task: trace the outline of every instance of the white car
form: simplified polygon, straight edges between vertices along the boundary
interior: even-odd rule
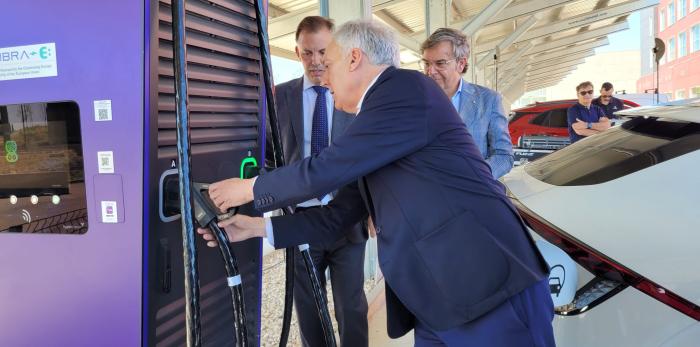
[[[688,103],[636,108],[619,112],[630,119],[620,126],[582,140],[532,163],[516,168],[503,179],[511,199],[528,225],[551,269],[549,281],[556,313],[553,325],[558,346],[636,346],[700,346],[700,216],[700,101],[695,100]]]

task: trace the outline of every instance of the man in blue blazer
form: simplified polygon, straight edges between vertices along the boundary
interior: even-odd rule
[[[460,31],[450,28],[439,28],[421,46],[422,58],[419,63],[426,75],[433,79],[451,100],[460,115],[479,150],[484,158],[491,168],[493,176],[498,178],[506,174],[512,169],[514,160],[511,140],[508,129],[508,122],[503,109],[502,98],[499,93],[488,88],[464,81],[462,76],[468,69],[468,58],[470,49],[467,37]]]
[[[253,201],[257,209],[265,211],[292,204],[344,187],[330,205],[298,214],[265,219],[238,215],[220,223],[233,242],[267,235],[276,247],[285,247],[317,240],[333,240],[343,236],[338,231],[371,215],[377,230],[380,265],[385,278],[389,337],[399,337],[414,328],[416,346],[553,346],[552,318],[553,309],[547,281],[548,267],[499,182],[495,180],[459,116],[447,97],[434,82],[419,72],[398,69],[398,45],[390,29],[374,22],[352,21],[340,27],[326,53],[327,81],[334,94],[336,107],[358,114],[344,134],[318,155],[248,180],[231,179],[215,183],[210,188],[210,194],[217,207],[224,209]],[[199,228],[210,246],[216,246],[211,233]]]
[[[303,18],[296,30],[296,53],[304,68],[304,76],[275,86],[275,98],[283,152],[287,163],[293,163],[314,154],[314,149],[329,146],[329,141],[338,138],[352,121],[355,115],[333,108],[333,97],[328,89],[320,86],[322,74],[324,70],[323,59],[326,49],[332,38],[333,22],[317,15]],[[364,291],[364,257],[367,232],[362,223],[357,223],[343,231],[344,237],[331,243],[311,243],[309,251],[319,276],[324,294],[326,281],[325,272],[329,267],[334,303],[335,317],[337,321],[341,346],[358,347],[368,346],[367,300]],[[305,347],[323,346],[325,340],[313,294],[313,290],[306,272],[305,264],[297,252],[294,298],[302,343]],[[296,206],[298,211],[321,205],[331,198],[331,193],[324,198],[315,197]],[[312,134],[324,130],[326,135],[320,146],[315,143]],[[266,151],[267,161],[272,161],[273,152]],[[268,136],[268,150],[271,149],[271,136]],[[323,124],[326,129],[318,129],[319,124]],[[317,90],[325,94],[319,96]]]

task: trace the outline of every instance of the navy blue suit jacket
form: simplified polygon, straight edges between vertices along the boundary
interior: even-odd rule
[[[254,187],[256,208],[265,211],[296,203],[347,185],[328,206],[294,215],[273,218],[276,247],[284,247],[333,237],[344,226],[353,224],[370,213],[373,217],[378,233],[379,260],[387,288],[388,333],[394,338],[412,330],[415,316],[434,330],[446,330],[468,322],[488,312],[510,297],[544,278],[548,269],[517,213],[505,195],[503,186],[492,177],[490,170],[450,101],[434,82],[419,72],[390,68],[384,71],[367,93],[360,112],[342,135],[320,154],[259,176]]]
[[[286,163],[293,163],[300,160],[304,157],[304,120],[303,97],[303,84],[304,78],[300,77],[277,85],[275,89],[275,102],[277,110],[282,149]],[[354,119],[354,115],[335,108],[333,112],[331,131],[331,140],[340,136]],[[357,223],[347,230],[344,236],[352,243],[366,242],[368,235],[363,223]],[[268,129],[266,157],[267,166],[273,166],[272,136]],[[324,240],[318,245],[332,246],[335,240]],[[338,240],[344,235],[338,235]]]

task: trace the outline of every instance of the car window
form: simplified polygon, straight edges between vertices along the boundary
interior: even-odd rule
[[[598,184],[624,176],[696,150],[700,149],[700,124],[638,117],[598,135],[577,142],[528,165],[525,169],[528,174],[546,183],[561,186],[574,186]]]
[[[532,124],[542,126],[548,126],[549,120],[549,111],[546,111],[536,116],[532,119],[531,119],[529,123]]]
[[[567,108],[561,108],[550,111],[549,122],[549,126],[551,127],[564,128],[568,128],[567,112]]]
[[[510,123],[512,123],[518,120],[529,113],[525,112],[519,112],[515,111],[513,115],[510,117],[509,122]]]

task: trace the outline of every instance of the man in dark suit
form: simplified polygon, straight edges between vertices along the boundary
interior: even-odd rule
[[[252,237],[271,235],[277,248],[316,240],[334,239],[342,228],[358,222],[370,214],[376,226],[380,265],[385,278],[389,336],[398,337],[413,329],[417,346],[554,346],[552,327],[553,309],[547,281],[548,267],[500,184],[495,179],[451,102],[434,82],[419,72],[398,69],[398,45],[389,29],[373,22],[355,21],[340,26],[326,54],[327,82],[335,94],[335,106],[358,115],[343,135],[318,155],[249,180],[231,179],[215,183],[209,188],[213,201],[222,209],[252,201],[259,210],[268,210],[318,196],[346,185],[328,206],[294,215],[265,219],[239,215],[220,223],[234,242]],[[207,230],[199,229],[210,246],[216,246]]]
[[[324,17],[308,16],[299,23],[296,33],[296,54],[304,68],[304,76],[275,86],[275,94],[282,146],[287,163],[297,162],[306,157],[316,155],[333,140],[339,137],[353,119],[354,115],[333,108],[333,97],[328,89],[320,85],[324,70],[323,59],[326,49],[332,38],[333,23]],[[318,272],[325,296],[326,271],[329,267],[333,294],[335,315],[338,325],[341,346],[360,347],[368,345],[367,301],[364,292],[364,258],[367,233],[360,222],[343,230],[340,239],[329,242],[311,243],[309,250]],[[303,346],[321,346],[325,343],[322,327],[303,259],[297,252],[294,298]],[[323,205],[331,200],[332,194],[327,194],[323,197],[315,197],[297,205],[297,212]],[[273,151],[267,150],[268,161],[272,161]]]

